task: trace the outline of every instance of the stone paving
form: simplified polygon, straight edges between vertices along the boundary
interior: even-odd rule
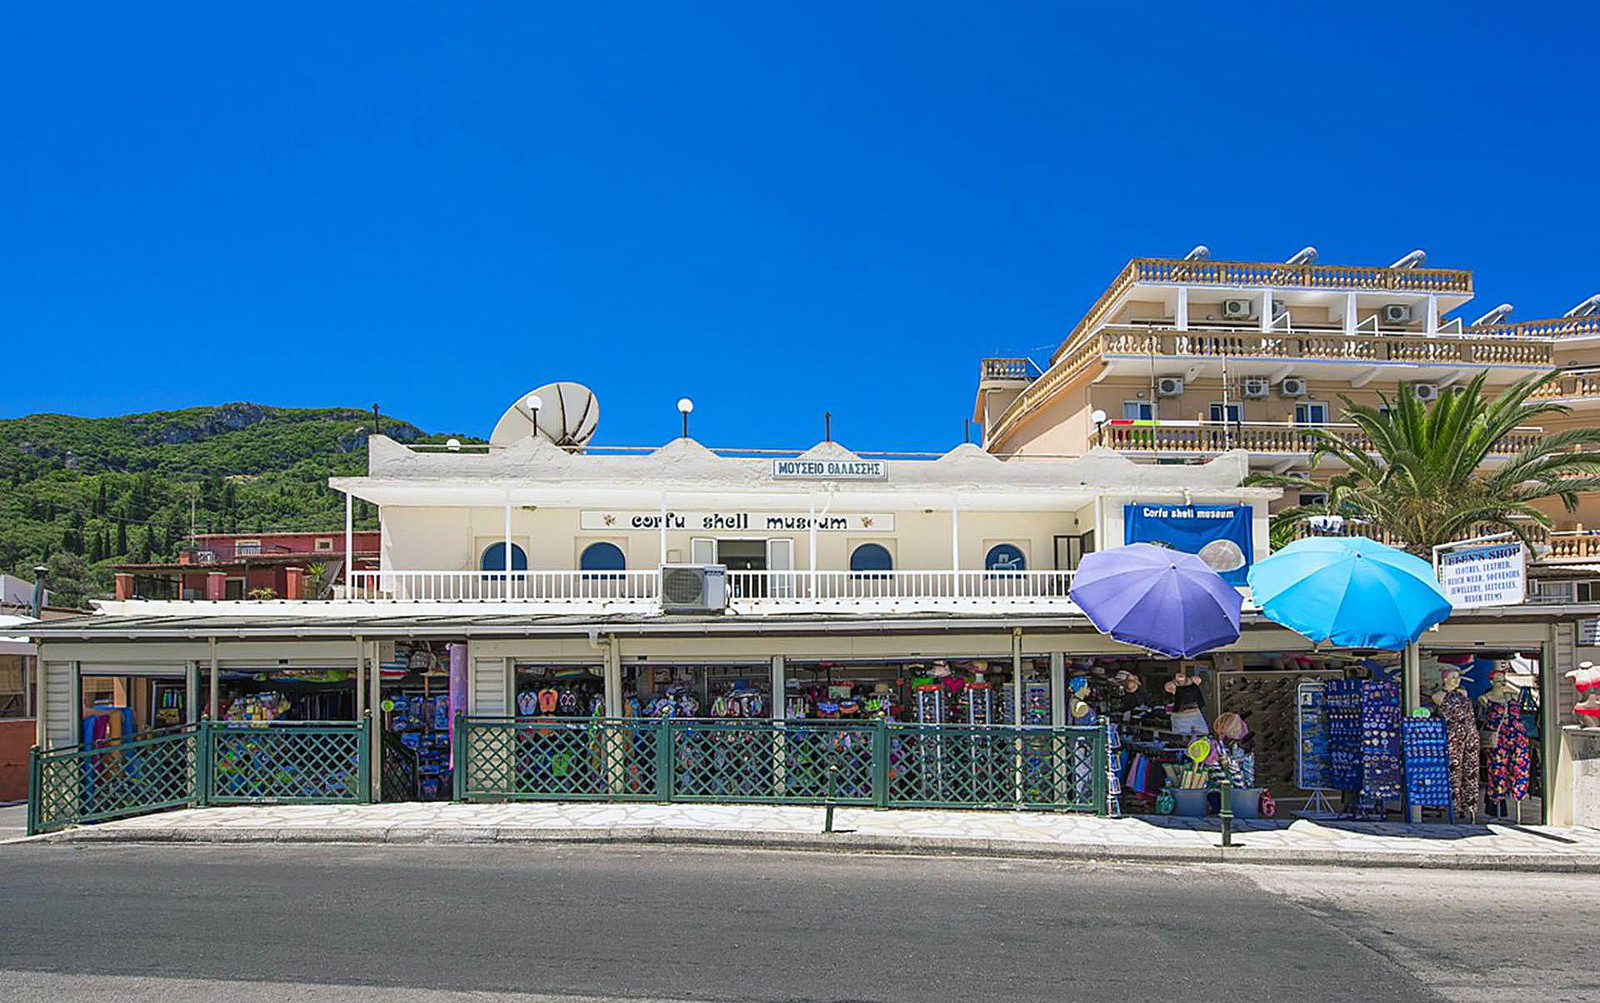
[[[1237,822],[1235,847],[1221,850],[1217,819],[1111,818],[1041,812],[835,809],[835,833],[823,834],[824,810],[818,807],[702,804],[532,803],[500,804],[399,803],[364,806],[254,806],[180,810],[72,829],[38,838],[65,841],[299,842],[461,843],[606,840],[876,852],[985,854],[1155,861],[1236,861],[1328,865],[1528,868],[1543,870],[1600,870],[1600,829],[1542,827],[1495,823],[1463,825],[1377,823],[1333,820],[1282,819]]]

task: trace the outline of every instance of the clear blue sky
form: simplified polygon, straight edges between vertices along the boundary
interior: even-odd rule
[[[26,5],[9,10],[0,79],[7,96],[0,170],[0,323],[16,365],[0,387],[0,416],[46,411],[101,415],[244,399],[282,405],[371,405],[434,429],[486,434],[509,401],[547,379],[584,380],[602,399],[601,442],[656,443],[676,433],[675,399],[694,397],[696,436],[712,445],[804,445],[820,437],[822,411],[834,411],[836,437],[858,448],[943,448],[958,442],[982,354],[1047,353],[1129,256],[1178,254],[1203,241],[1221,258],[1277,259],[1311,242],[1328,262],[1385,263],[1419,245],[1435,264],[1476,269],[1481,309],[1511,299],[1522,317],[1555,315],[1600,287],[1595,47],[1600,21],[1590,4],[1135,4],[389,3]]]

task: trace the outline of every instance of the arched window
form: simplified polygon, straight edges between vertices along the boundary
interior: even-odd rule
[[[891,553],[883,546],[876,543],[865,543],[855,548],[850,556],[850,571],[855,572],[886,572],[892,570],[893,564]]]
[[[1026,570],[1026,559],[1020,548],[1012,544],[1003,543],[992,546],[985,556],[985,569],[989,571],[1021,571]]]
[[[480,569],[484,571],[506,571],[505,542],[496,542],[483,551],[480,561]],[[511,571],[525,571],[528,565],[526,552],[518,545],[511,544]]]
[[[597,542],[585,547],[580,556],[580,571],[623,571],[626,566],[625,556],[619,547],[609,542]]]

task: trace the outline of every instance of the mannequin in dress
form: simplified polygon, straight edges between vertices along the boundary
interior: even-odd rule
[[[1458,820],[1472,820],[1481,808],[1480,773],[1480,741],[1472,701],[1461,687],[1460,669],[1445,665],[1440,671],[1442,685],[1430,696],[1445,724],[1453,809]]]
[[[1497,665],[1490,675],[1492,686],[1479,700],[1480,719],[1485,737],[1484,746],[1490,750],[1488,758],[1488,784],[1490,797],[1503,801],[1507,799],[1522,800],[1528,796],[1531,761],[1528,741],[1522,718],[1518,690],[1509,681],[1506,670],[1502,665]]]

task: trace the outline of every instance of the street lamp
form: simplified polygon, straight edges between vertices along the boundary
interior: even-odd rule
[[[1097,436],[1097,445],[1104,446],[1103,435],[1103,428],[1108,418],[1107,413],[1102,409],[1096,409],[1091,413],[1090,417],[1096,428]]]
[[[682,417],[682,437],[686,439],[689,437],[689,416],[694,408],[693,402],[690,398],[684,397],[678,400],[677,405],[677,409],[680,413]]]

